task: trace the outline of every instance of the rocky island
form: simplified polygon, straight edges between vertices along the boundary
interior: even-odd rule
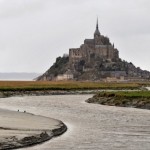
[[[97,21],[96,30],[95,30],[93,39],[85,39],[83,44],[78,48],[73,48],[69,49],[69,54],[70,55],[66,54],[62,57],[58,57],[55,63],[42,75],[35,79],[41,81],[47,81],[55,80],[57,81],[62,80],[66,80],[95,81],[141,81],[146,80],[150,78],[150,72],[145,70],[140,69],[139,67],[135,67],[135,65],[130,62],[123,60],[119,57],[119,52],[115,45],[110,42],[109,38],[101,34],[99,30],[98,19]]]

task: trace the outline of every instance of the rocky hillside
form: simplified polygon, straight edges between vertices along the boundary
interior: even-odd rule
[[[42,75],[37,78],[38,81],[43,80],[52,80],[56,77],[58,76],[56,75],[63,74],[67,71],[69,64],[68,66],[69,61],[69,57],[68,56],[66,57],[60,57],[56,58],[56,62]]]
[[[146,71],[143,70],[138,67],[134,67],[136,66],[131,63],[131,62],[129,63],[120,59],[119,61],[115,62],[108,62],[104,60],[102,61],[97,61],[94,63],[93,64],[93,68],[92,66],[91,70],[80,71],[77,75],[77,79],[84,80],[92,79],[93,80],[97,80],[108,77],[118,77],[123,76],[129,78],[141,78],[146,79],[150,77],[150,72]]]
[[[75,65],[77,65],[78,66],[76,72],[73,72],[74,78],[76,80],[99,80],[108,77],[116,77],[123,76],[129,78],[134,78],[149,79],[150,75],[150,72],[148,71],[143,70],[138,67],[135,67],[135,65],[126,61],[121,60],[121,59],[116,62],[108,62],[107,60],[103,60],[99,59],[100,60],[93,60],[93,64],[91,69],[87,70],[84,70],[83,66],[84,64],[82,61]],[[69,57],[58,57],[55,62],[43,75],[38,77],[37,80],[52,80],[60,74],[64,74],[68,69],[69,71]]]

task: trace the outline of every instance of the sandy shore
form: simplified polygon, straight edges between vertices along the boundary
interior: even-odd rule
[[[18,110],[14,111],[12,111],[0,109],[0,150],[11,149],[24,147],[29,146],[43,142],[48,140],[55,136],[57,136],[63,133],[67,130],[67,127],[60,121],[53,119],[41,116],[37,116],[26,112],[18,112]]]

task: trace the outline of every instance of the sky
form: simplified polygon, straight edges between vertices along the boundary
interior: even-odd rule
[[[99,29],[102,35],[108,36],[111,42],[115,44],[115,46],[119,51],[120,57],[124,60],[131,62],[140,68],[150,70],[150,4],[150,0],[0,0],[0,72],[31,72],[44,73],[55,61],[57,57],[69,52],[69,48],[78,48],[83,42],[85,38],[92,38],[96,27],[96,18],[99,17]]]

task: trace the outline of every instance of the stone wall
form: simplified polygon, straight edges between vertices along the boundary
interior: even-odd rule
[[[118,50],[114,48],[114,46],[110,43],[108,38],[101,35],[99,36],[94,35],[94,39],[86,39],[84,40],[84,44],[81,45],[80,48],[76,48],[72,49],[69,50],[69,59],[70,69],[75,70],[75,63],[77,63],[83,60],[88,64],[92,63],[91,60],[91,56],[94,56],[96,58],[100,58],[111,61],[115,61],[119,59],[119,55]]]

